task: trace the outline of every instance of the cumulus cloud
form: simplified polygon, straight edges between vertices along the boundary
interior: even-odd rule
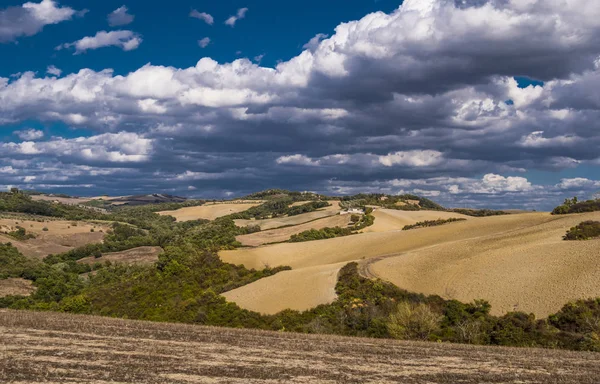
[[[108,24],[112,27],[117,26],[121,26],[126,25],[132,23],[134,19],[134,15],[129,14],[129,9],[124,5],[123,5],[110,13],[107,17]]]
[[[0,9],[0,43],[4,43],[13,41],[22,36],[31,36],[40,32],[46,25],[56,24],[69,20],[79,12],[69,7],[60,7],[56,1],[52,0],[42,0],[40,3],[30,2],[25,3],[21,6],[16,6]]]
[[[114,167],[121,155],[143,156],[112,175],[122,184],[102,184],[107,188],[181,188],[185,193],[192,180],[199,193],[221,196],[223,191],[239,193],[275,186],[331,193],[419,191],[450,205],[526,206],[548,208],[567,193],[589,194],[595,183],[549,181],[546,185],[536,185],[526,178],[531,170],[556,171],[568,169],[575,176],[579,166],[598,167],[600,148],[600,103],[596,94],[600,81],[600,47],[600,9],[583,0],[571,0],[566,7],[563,0],[456,2],[452,0],[406,0],[397,10],[388,14],[379,11],[340,25],[331,36],[316,35],[298,55],[271,68],[244,58],[223,64],[206,57],[186,69],[148,64],[127,74],[115,75],[111,69],[97,71],[86,69],[56,77],[26,72],[10,78],[0,78],[0,124],[13,124],[28,120],[47,122],[62,121],[73,128],[86,127],[98,136],[126,131],[150,142],[145,150],[128,153],[115,144],[100,147],[84,141],[92,153],[85,154],[55,138],[42,142],[25,139],[19,143],[5,143],[1,150],[26,164],[0,163],[18,170],[6,184],[19,185],[23,176],[36,175],[35,183],[58,184],[31,170],[42,161],[62,160],[65,166]],[[525,76],[542,81],[522,89],[514,77]],[[68,184],[93,184],[84,171]],[[45,142],[71,150],[62,155]]]
[[[98,31],[95,36],[91,36],[85,37],[75,42],[62,44],[56,47],[57,50],[66,49],[73,47],[75,48],[74,54],[80,54],[90,50],[106,47],[115,46],[120,48],[125,51],[129,51],[137,49],[143,40],[140,35],[130,30],[119,30],[115,31]]]
[[[204,12],[200,12],[195,9],[193,9],[188,16],[199,19],[203,21],[209,25],[213,25],[214,21],[214,20],[213,16],[209,14]]]
[[[209,37],[206,37],[199,40],[198,39],[198,44],[201,48],[205,48],[210,44],[211,40]]]
[[[44,132],[40,130],[32,129],[26,129],[28,130],[24,130],[16,131],[13,133],[23,140],[29,141],[33,141],[38,140],[44,137]]]
[[[244,18],[248,10],[248,8],[239,8],[235,16],[230,16],[225,22],[225,24],[234,27],[237,21]]]
[[[53,65],[51,65],[47,67],[46,73],[56,76],[60,76],[62,72],[63,71]]]

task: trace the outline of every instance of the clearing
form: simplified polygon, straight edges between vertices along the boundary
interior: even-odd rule
[[[263,231],[250,234],[237,236],[236,239],[245,246],[251,246],[253,247],[271,243],[281,242],[289,240],[291,236],[311,229],[321,229],[327,227],[334,227],[338,226],[343,228],[347,227],[350,221],[350,215],[335,215],[298,225]]]
[[[563,242],[562,237],[568,229],[583,221],[600,219],[600,212],[575,215],[553,216],[547,213],[532,213],[474,218],[441,226],[399,232],[397,223],[389,226],[390,231],[365,233],[333,239],[296,243],[285,243],[220,252],[221,258],[226,262],[244,265],[249,268],[262,268],[266,265],[273,267],[285,265],[292,267],[298,274],[289,274],[286,284],[303,288],[307,280],[301,269],[358,261],[364,274],[369,277],[385,279],[408,291],[438,295],[467,302],[477,299],[487,299],[492,305],[492,314],[502,314],[516,309],[543,317],[558,310],[569,301],[600,296],[600,239],[581,242]],[[295,305],[295,297],[286,298],[278,293],[279,287],[272,285],[270,294],[273,300],[282,300],[281,307]],[[254,305],[251,298],[245,299],[239,294],[234,299],[241,306]],[[246,291],[252,296],[254,282],[246,287]],[[268,296],[269,292],[261,291],[261,295]],[[439,212],[433,212],[434,217],[439,218]],[[315,296],[304,301],[318,300]],[[335,288],[334,283],[325,289]]]
[[[50,220],[47,218],[37,220],[15,217],[13,218],[4,218],[0,219],[0,232],[10,232],[14,231],[19,227],[24,228],[27,232],[36,235],[36,238],[23,241],[16,240],[10,236],[0,233],[0,242],[11,242],[24,256],[42,258],[50,254],[55,254],[65,252],[77,247],[92,243],[97,243],[102,242],[106,231],[110,229],[109,225],[91,223],[78,221]],[[44,232],[44,228],[49,229]]]
[[[11,296],[27,296],[34,292],[36,288],[33,286],[31,281],[20,278],[10,278],[6,279],[0,279],[0,297]]]
[[[119,252],[103,253],[101,257],[97,258],[93,256],[88,257],[78,260],[79,263],[83,263],[90,264],[110,262],[113,263],[119,263],[131,265],[147,265],[152,264],[158,261],[158,257],[163,251],[162,247],[143,246]]]
[[[178,384],[203,383],[358,383],[492,383],[595,384],[600,376],[599,354],[527,348],[478,347],[466,345],[352,338],[196,326],[192,325],[146,322],[66,314],[0,310],[0,382],[15,383],[62,383],[69,382],[108,383],[141,383],[156,384],[168,382]]]
[[[163,215],[173,216],[178,222],[202,219],[211,220],[224,216],[245,211],[255,206],[262,204],[260,201],[250,202],[246,202],[230,201],[232,202],[213,203],[209,203],[199,206],[181,208],[181,209],[170,211],[161,211],[156,213]]]

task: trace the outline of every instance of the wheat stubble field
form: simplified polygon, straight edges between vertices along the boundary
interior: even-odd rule
[[[571,383],[590,384],[598,382],[600,367],[598,354],[535,349],[524,349],[368,339],[216,328],[177,324],[154,323],[77,315],[0,310],[0,382],[7,383],[179,383],[183,384],[208,383],[474,383]]]
[[[274,308],[310,309],[301,303],[330,303],[336,296],[328,297],[313,289],[302,289],[310,284],[331,292],[336,284],[327,274],[341,264],[354,261],[359,262],[362,273],[368,277],[384,279],[410,291],[441,296],[466,302],[483,298],[492,304],[492,313],[499,315],[516,310],[533,313],[540,318],[557,311],[569,301],[600,296],[600,241],[568,242],[561,239],[568,229],[585,220],[600,220],[600,212],[559,216],[553,216],[548,213],[526,213],[478,218],[472,217],[465,221],[434,227],[405,231],[398,229],[410,220],[431,219],[441,213],[428,211],[402,212],[376,211],[375,230],[351,236],[317,241],[278,244],[219,252],[224,261],[252,268],[287,265],[292,267],[295,273],[287,272],[285,282],[286,294],[282,295],[278,285],[258,281],[230,293],[228,298],[245,308],[270,314]],[[275,276],[268,279],[277,280]]]

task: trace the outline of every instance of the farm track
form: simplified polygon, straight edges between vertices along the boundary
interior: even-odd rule
[[[0,310],[0,382],[13,383],[110,383],[284,383],[545,383],[576,383],[587,384],[596,383],[600,373],[599,354],[535,349],[523,349],[369,339],[217,328],[178,324],[155,323],[55,313],[42,313]]]

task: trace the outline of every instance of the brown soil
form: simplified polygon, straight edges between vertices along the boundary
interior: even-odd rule
[[[34,292],[35,288],[30,280],[27,280],[19,278],[10,278],[6,279],[0,279],[0,297],[11,296],[27,296]]]
[[[58,220],[54,220],[39,222],[34,220],[12,219],[0,219],[0,232],[10,232],[16,230],[18,226],[23,227],[29,233],[35,234],[37,238],[24,241],[19,241],[9,236],[0,233],[0,242],[11,242],[24,256],[42,258],[50,254],[62,253],[83,245],[102,242],[106,232],[110,227],[106,225],[78,222]],[[43,228],[48,228],[48,231],[43,231]],[[94,232],[90,231],[94,228]]]
[[[259,246],[264,244],[287,241],[293,235],[312,229],[321,229],[327,227],[347,227],[350,220],[350,215],[336,215],[298,225],[276,229],[258,232],[246,235],[240,235],[235,238],[245,246]]]
[[[191,207],[187,207],[172,211],[161,211],[156,213],[163,215],[169,215],[175,217],[177,221],[186,221],[202,219],[213,220],[219,217],[241,212],[248,210],[250,208],[261,204],[261,201],[245,202],[230,201],[232,202],[216,203],[209,203],[201,206]]]
[[[0,310],[0,383],[145,383],[149,384],[234,383],[399,383],[419,384],[432,383],[444,384],[465,383],[588,384],[597,383],[600,376],[598,354],[551,350],[484,347],[452,344],[409,342],[231,329],[177,324],[155,323],[54,313],[41,313]]]
[[[108,262],[115,263],[121,263],[131,265],[147,265],[152,264],[158,261],[158,257],[163,251],[162,247],[143,246],[119,252],[105,253],[99,258],[92,257],[88,257],[78,260],[79,263],[91,264]]]

